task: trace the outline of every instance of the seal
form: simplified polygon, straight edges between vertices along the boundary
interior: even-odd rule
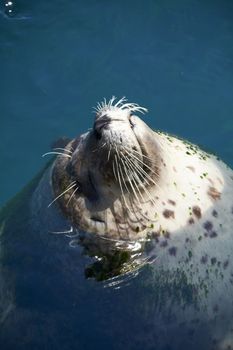
[[[233,171],[222,162],[218,158],[203,151],[198,147],[178,138],[150,129],[135,113],[145,113],[146,109],[134,103],[129,103],[123,98],[118,101],[113,97],[109,102],[105,100],[97,105],[94,125],[89,131],[68,143],[62,154],[58,156],[53,169],[52,180],[55,198],[66,217],[79,229],[113,239],[136,240],[151,234],[158,235],[162,233],[173,234],[190,227],[201,235],[205,232],[213,236],[217,235],[214,228],[214,223],[218,221],[218,217],[232,217],[233,179]],[[206,215],[209,211],[208,221]]]
[[[53,144],[53,151],[46,154],[57,154],[27,186],[0,210],[0,344],[4,344],[4,349],[45,349],[49,346],[53,349],[92,349],[97,347],[121,349],[123,344],[127,349],[214,350],[233,349],[233,260],[232,256],[233,246],[232,234],[233,220],[233,172],[218,158],[185,141],[161,132],[151,130],[136,114],[146,112],[145,108],[122,99],[117,101],[113,98],[98,105],[93,128],[74,140],[63,139]]]

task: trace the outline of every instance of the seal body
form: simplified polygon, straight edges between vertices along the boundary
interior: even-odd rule
[[[215,157],[184,141],[163,133],[153,131],[130,112],[145,111],[140,107],[123,101],[114,104],[112,100],[99,106],[93,129],[67,145],[53,162],[49,164],[35,179],[0,212],[0,343],[4,349],[92,349],[96,347],[118,349],[172,349],[231,349],[233,342],[233,263],[232,258],[233,242],[232,238],[233,216],[233,171]],[[103,247],[103,242],[112,244]]]

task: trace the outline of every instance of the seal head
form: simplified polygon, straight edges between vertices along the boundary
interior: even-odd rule
[[[159,176],[161,147],[154,136],[154,132],[139,118],[133,113],[137,112],[144,113],[146,109],[134,103],[129,103],[123,98],[114,104],[114,96],[108,103],[105,101],[97,106],[96,115],[92,129],[69,143],[64,152],[64,156],[59,156],[56,161],[53,172],[53,184],[55,195],[58,196],[65,191],[64,195],[58,198],[61,208],[74,224],[83,230],[96,233],[110,237],[127,239],[138,236],[148,220],[139,215],[143,205],[150,205],[154,202],[150,195],[151,187],[156,186],[159,181]],[[139,221],[141,222],[139,230]]]

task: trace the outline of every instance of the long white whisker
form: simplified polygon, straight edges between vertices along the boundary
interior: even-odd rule
[[[129,112],[129,113],[134,112],[144,113],[148,111],[146,108],[142,107],[135,103],[126,103],[127,101],[128,100],[124,97],[120,99],[114,104],[115,100],[116,102],[116,98],[115,96],[111,96],[113,97],[107,102],[105,97],[104,99],[101,103],[97,103],[97,107],[94,108],[97,114],[101,114],[101,113],[106,111],[107,110],[114,110],[118,109],[122,111],[123,110],[125,110]]]
[[[136,179],[138,179],[138,182],[140,185],[141,181],[137,175],[137,173],[133,167],[131,166],[130,161],[129,163],[127,158],[126,160],[125,160],[128,165],[131,169],[132,170],[132,174],[133,178],[132,179],[134,182],[136,188],[144,203],[145,200],[141,192],[139,187],[138,186]]]
[[[73,232],[73,227],[71,226],[72,227],[68,230],[62,231],[49,231],[49,233],[56,234],[68,234]]]
[[[112,165],[113,169],[113,173],[116,181],[117,181],[116,171],[115,166],[115,162],[113,161]]]
[[[53,148],[53,150],[61,150],[65,152],[67,152],[72,154],[72,151],[65,148],[61,148],[59,147],[57,148]]]
[[[146,182],[146,178],[150,181],[156,186],[159,187],[158,185],[151,177],[140,165],[141,164],[135,163],[131,161],[132,165],[138,169],[138,170],[141,174],[141,175]],[[130,159],[128,156],[127,158],[130,160]],[[147,184],[149,185],[148,181]],[[144,176],[142,176],[143,173]]]
[[[134,173],[136,177],[137,178],[139,183],[142,187],[148,196],[150,201],[154,204],[156,204],[156,203],[151,195],[144,184],[143,183],[141,179],[140,179],[138,175],[137,168],[136,168],[134,163],[130,161],[130,159],[127,160],[130,162],[132,167],[135,171]],[[148,185],[150,184],[146,181]],[[143,179],[145,180],[144,176]],[[140,175],[142,176],[141,173]]]
[[[161,190],[162,193],[163,191],[162,189],[153,179],[140,165],[141,164],[135,163],[132,164],[136,167],[137,167],[139,173],[140,171],[141,175],[145,182],[149,185],[151,185],[147,182],[149,181],[153,183],[157,188]],[[142,176],[143,173],[144,176]],[[148,181],[146,180],[147,178],[148,180]]]
[[[78,185],[77,187],[73,192],[70,197],[66,205],[67,206],[68,206],[71,200],[76,192],[79,188]]]
[[[157,173],[150,167],[137,157],[133,154],[132,154],[125,149],[125,152],[131,157],[132,157],[139,162],[145,167],[147,168],[153,173],[157,176],[158,176],[158,173]],[[157,185],[155,182],[153,183],[156,185]]]
[[[148,159],[152,164],[154,164],[154,160],[152,160],[152,158],[143,154],[138,151],[136,151],[136,150],[126,146],[123,147],[132,153],[131,152],[135,153],[143,157]]]
[[[129,194],[130,192],[126,183],[124,177],[121,166],[119,163],[119,167],[120,175],[121,177],[125,187],[128,192]],[[127,203],[125,198],[124,197],[123,195],[124,201],[125,199],[125,204],[127,208],[130,212],[132,212]]]
[[[130,192],[130,191],[125,181],[123,173],[121,168],[120,166],[121,175],[126,189],[129,194]],[[125,173],[126,175],[127,171],[124,161],[123,161],[121,157],[120,160],[123,166]]]
[[[59,152],[55,152],[51,151],[52,152],[48,152],[42,155],[42,157],[44,157],[48,155],[55,155],[53,154],[64,156],[70,158],[72,158],[71,155]]]
[[[124,193],[122,186],[121,180],[119,172],[119,165],[117,161],[117,157],[115,154],[115,159],[117,170],[118,179],[119,183],[122,196],[124,200],[126,206],[128,207]]]
[[[128,179],[130,185],[133,191],[134,195],[136,198],[139,204],[141,204],[136,192],[134,186],[133,186],[132,182],[133,181],[135,185],[135,181],[133,178],[132,181],[131,180],[129,174],[128,176],[128,172],[126,172],[126,175]]]
[[[66,193],[75,186],[76,186],[76,181],[73,181],[66,190],[57,196],[48,206],[49,207],[58,199],[63,195]]]
[[[91,152],[95,152],[106,146],[107,143],[106,142],[103,144],[99,147],[98,147]]]
[[[115,107],[117,107],[122,104],[122,103],[127,101],[126,97],[122,97],[114,106]]]

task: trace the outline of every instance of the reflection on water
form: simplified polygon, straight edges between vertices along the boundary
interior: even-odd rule
[[[153,245],[151,240],[147,239],[142,239],[139,241],[127,241],[111,239],[92,234],[84,233],[79,232],[76,228],[71,227],[68,231],[50,232],[57,235],[63,235],[71,239],[69,242],[69,246],[73,248],[83,248],[83,254],[92,258],[92,263],[85,267],[84,273],[86,278],[93,278],[97,281],[107,281],[104,286],[119,288],[127,282],[135,277],[140,273],[140,269],[147,264],[151,264],[154,263],[157,257],[153,255]]]

